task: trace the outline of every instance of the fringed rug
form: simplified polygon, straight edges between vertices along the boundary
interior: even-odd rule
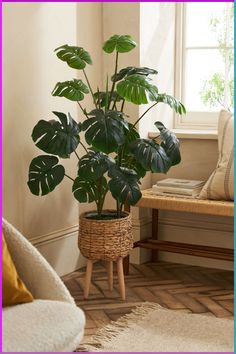
[[[221,319],[205,315],[191,314],[165,309],[156,304],[148,303],[144,303],[143,305],[134,309],[132,313],[127,315],[105,327],[90,339],[89,343],[85,343],[76,351],[105,352],[233,352],[234,329],[233,320],[227,319]]]

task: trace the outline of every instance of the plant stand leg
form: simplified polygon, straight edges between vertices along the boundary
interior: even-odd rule
[[[117,266],[118,280],[119,284],[120,294],[122,300],[125,300],[125,284],[124,280],[123,263],[123,259],[121,258],[120,257],[117,261]]]
[[[108,283],[110,292],[111,291],[113,290],[113,263],[112,261],[108,261],[107,264],[108,281]]]
[[[91,280],[93,265],[93,261],[88,259],[87,262],[86,273],[85,277],[84,294],[84,298],[87,299],[89,295],[89,292]]]

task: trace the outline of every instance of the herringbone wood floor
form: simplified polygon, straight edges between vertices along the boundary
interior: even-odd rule
[[[209,315],[219,317],[232,318],[234,313],[233,302],[233,272],[215,269],[205,268],[180,264],[159,262],[139,265],[131,265],[129,275],[125,278],[126,286],[126,301],[121,301],[119,297],[119,292],[117,278],[114,270],[114,289],[111,293],[108,289],[106,269],[102,263],[97,263],[94,265],[93,278],[90,290],[90,295],[88,300],[84,300],[83,296],[84,278],[85,268],[63,277],[64,282],[74,298],[77,304],[85,311],[87,320],[85,334],[85,340],[97,332],[97,330],[131,311],[135,307],[146,301],[157,303],[169,309],[196,313],[205,313]]]

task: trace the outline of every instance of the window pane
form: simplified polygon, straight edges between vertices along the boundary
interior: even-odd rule
[[[205,3],[186,3],[186,26],[185,30],[186,36],[186,46],[218,46],[219,44],[218,36],[215,28],[217,24],[218,27],[224,26],[224,19],[226,12],[226,8],[229,12],[229,6],[233,5],[222,2],[216,3],[203,2]]]
[[[225,67],[224,62],[220,53],[218,49],[206,49],[202,50],[194,49],[195,50],[190,49],[186,50],[185,73],[185,93],[184,102],[188,111],[218,111],[223,107],[219,102],[217,105],[217,100],[213,103],[212,107],[209,107],[209,104],[204,104],[203,96],[207,94],[208,91],[217,90],[221,91],[223,85],[223,101],[224,99],[224,85]],[[212,78],[216,78],[215,79],[211,84]],[[221,98],[221,95],[218,96]]]

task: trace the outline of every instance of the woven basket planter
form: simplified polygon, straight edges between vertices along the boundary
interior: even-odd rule
[[[103,220],[89,219],[91,218],[85,217],[93,212],[89,212],[80,215],[79,226],[79,232],[78,245],[82,255],[91,260],[98,260],[115,261],[120,257],[125,258],[133,247],[133,238],[132,229],[131,214],[124,212],[123,215],[125,216],[119,219]]]

